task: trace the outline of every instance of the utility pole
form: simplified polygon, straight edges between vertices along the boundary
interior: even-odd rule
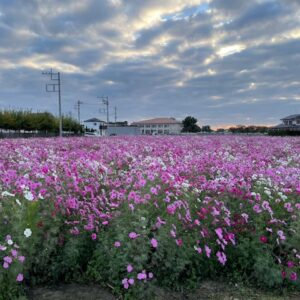
[[[115,126],[117,126],[116,122],[117,124],[117,108],[115,105],[114,109],[115,117]]]
[[[61,137],[63,136],[62,119],[61,97],[61,83],[60,72],[53,72],[52,67],[50,71],[51,72],[42,72],[42,75],[45,75],[50,76],[50,80],[56,82],[54,83],[46,84],[46,92],[57,92],[58,94],[59,112],[59,136]]]
[[[78,117],[78,118],[79,125],[81,120],[80,119],[80,107],[82,103],[83,105],[83,102],[79,100],[76,102],[75,108],[77,109]]]
[[[108,135],[109,123],[109,105],[108,96],[104,97],[103,95],[100,99],[102,99],[102,102],[105,106],[106,104],[107,109],[106,107],[107,119],[107,133]]]

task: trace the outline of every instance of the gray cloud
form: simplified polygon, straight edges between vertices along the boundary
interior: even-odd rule
[[[300,72],[298,67],[300,63],[300,41],[299,0],[244,1],[230,0],[195,1],[167,0],[163,2],[154,0],[146,1],[122,1],[70,0],[66,1],[40,0],[2,0],[0,4],[0,84],[0,108],[19,108],[57,112],[57,95],[44,93],[44,86],[48,79],[41,75],[41,70],[52,67],[62,72],[62,83],[63,109],[65,113],[72,112],[75,117],[74,103],[79,99],[87,103],[100,103],[96,96],[108,95],[112,106],[117,106],[119,118],[131,121],[138,119],[159,116],[171,116],[182,118],[189,114],[196,116],[202,124],[218,125],[226,124],[277,123],[281,117],[299,110],[300,96]],[[82,105],[82,117],[86,118],[95,116],[105,118],[99,111],[100,105]]]

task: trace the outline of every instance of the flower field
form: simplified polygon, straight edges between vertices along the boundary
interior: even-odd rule
[[[300,138],[290,138],[226,136],[197,137],[117,137],[96,139],[90,138],[4,140],[0,141],[0,262],[0,299],[17,299],[30,286],[60,282],[95,282],[128,299],[151,298],[153,287],[158,286],[175,290],[192,289],[203,279],[229,278],[233,280],[251,282],[260,287],[277,288],[300,288]]]

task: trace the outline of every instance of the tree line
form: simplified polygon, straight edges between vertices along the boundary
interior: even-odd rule
[[[30,111],[0,110],[0,130],[10,130],[19,132],[23,131],[30,132],[57,133],[59,132],[59,118],[55,117],[55,116],[48,112],[42,112],[34,113]],[[67,116],[63,116],[63,131],[74,132],[72,133],[78,134],[83,132],[83,128],[77,121],[72,118]]]

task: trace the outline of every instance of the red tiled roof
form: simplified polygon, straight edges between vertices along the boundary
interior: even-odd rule
[[[144,121],[133,122],[132,125],[141,125],[146,124],[144,125],[153,124],[181,124],[181,122],[176,120],[175,118],[152,118],[154,119],[142,120]]]

